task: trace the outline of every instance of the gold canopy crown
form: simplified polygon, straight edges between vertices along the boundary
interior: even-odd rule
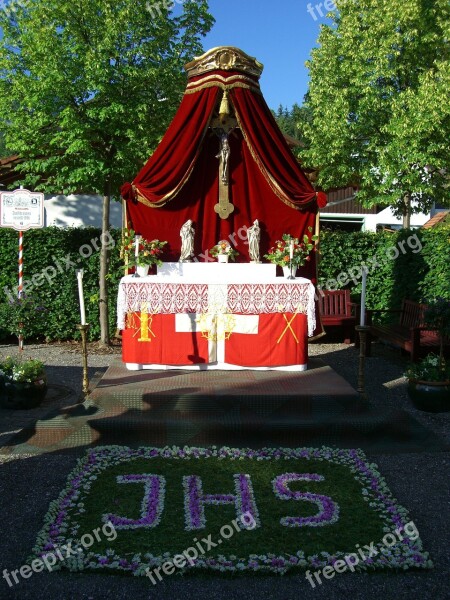
[[[188,74],[188,78],[200,75],[215,70],[228,70],[239,71],[248,75],[256,76],[259,79],[263,69],[263,65],[255,58],[248,55],[238,48],[230,46],[222,46],[211,49],[199,57],[195,57],[194,60],[188,63],[184,67]]]

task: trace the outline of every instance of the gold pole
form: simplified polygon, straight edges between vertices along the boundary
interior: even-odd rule
[[[359,335],[360,342],[359,355],[358,383],[357,391],[362,398],[366,399],[365,388],[365,364],[366,350],[367,334],[369,330],[369,326],[363,325],[357,325],[355,328]]]
[[[83,369],[82,388],[82,398],[81,402],[88,400],[89,390],[88,367],[87,339],[87,333],[91,325],[87,324],[83,325],[80,324],[76,326],[80,331],[81,335],[82,349]]]

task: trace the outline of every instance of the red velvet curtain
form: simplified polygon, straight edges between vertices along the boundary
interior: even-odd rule
[[[202,141],[220,89],[211,87],[206,89],[199,93],[185,95],[176,114],[163,139],[155,151],[133,181],[134,188],[128,183],[123,185],[121,191],[122,196],[126,201],[135,200],[139,195],[150,203],[163,203],[167,195],[175,195],[178,189],[182,188],[196,162],[202,146]],[[139,217],[135,225],[139,229]]]

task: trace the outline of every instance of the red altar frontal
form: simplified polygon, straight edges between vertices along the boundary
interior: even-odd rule
[[[305,370],[307,366],[307,339],[315,329],[314,287],[309,280],[300,278],[293,280],[274,277],[272,281],[260,282],[197,282],[179,277],[152,276],[141,278],[126,276],[121,280],[118,298],[118,326],[122,331],[123,360],[130,370],[158,368],[225,369],[260,369]],[[215,268],[222,273],[220,279],[225,280],[226,270],[231,264]]]

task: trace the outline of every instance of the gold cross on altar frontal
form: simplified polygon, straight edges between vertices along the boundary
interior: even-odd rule
[[[276,344],[279,344],[282,339],[287,332],[287,330],[291,332],[297,344],[299,343],[299,341],[293,328],[292,329],[292,324],[296,318],[299,313],[304,313],[305,310],[302,304],[298,304],[296,310],[288,321],[287,315],[283,313],[283,315],[286,325],[284,329],[278,339]],[[279,305],[278,308],[281,313],[283,309],[283,306]]]
[[[230,313],[209,312],[200,314],[196,319],[196,322],[199,326],[202,337],[206,338],[209,341],[213,341],[215,342],[229,339],[236,325],[236,316]]]

